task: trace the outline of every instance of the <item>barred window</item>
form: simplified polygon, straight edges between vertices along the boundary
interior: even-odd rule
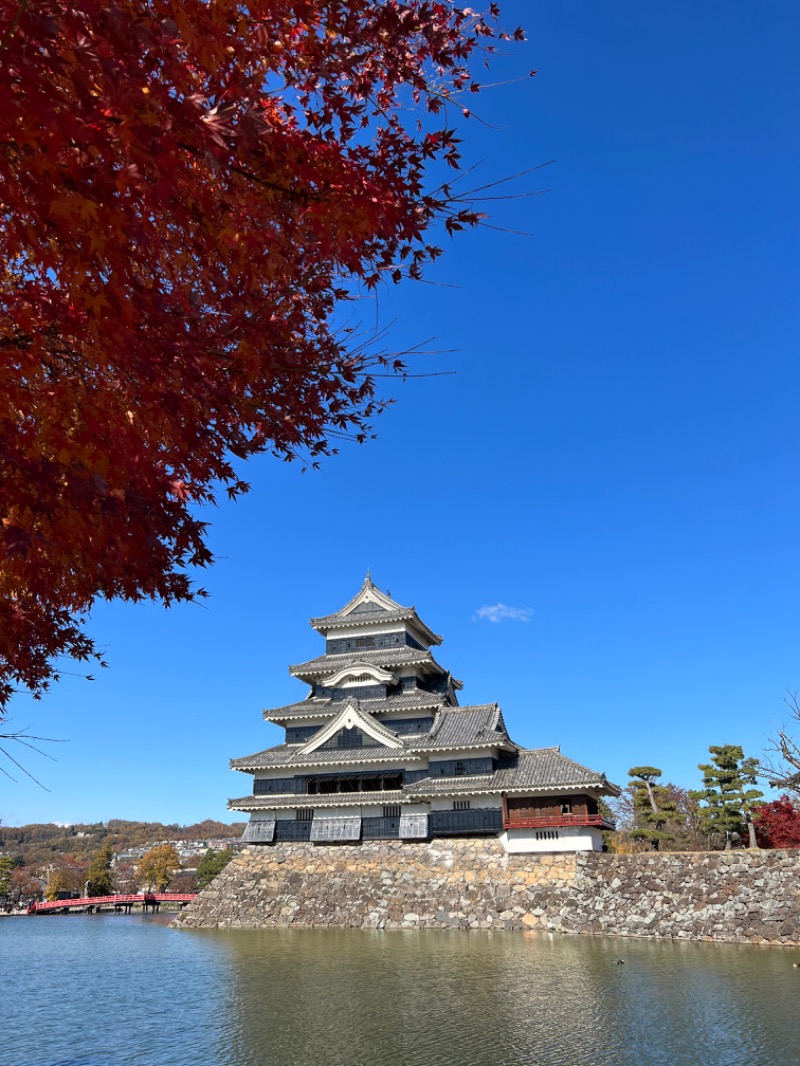
[[[296,821],[309,821],[313,820],[313,809],[296,809]]]
[[[457,811],[470,810],[470,800],[455,800],[453,804],[453,809]]]
[[[400,805],[383,806],[383,818],[399,818],[401,814],[401,809]]]
[[[465,765],[463,761],[456,761],[454,768],[454,776],[461,776],[465,775],[466,771]]]

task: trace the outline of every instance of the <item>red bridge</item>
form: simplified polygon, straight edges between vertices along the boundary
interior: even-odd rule
[[[127,913],[135,906],[142,906],[144,911],[158,911],[162,902],[179,903],[182,908],[196,897],[196,893],[161,893],[120,894],[94,897],[85,897],[33,903],[28,908],[28,914],[57,913],[66,913],[72,910],[85,910],[88,914],[108,908]]]

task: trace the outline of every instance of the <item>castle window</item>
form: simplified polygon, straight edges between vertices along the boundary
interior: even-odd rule
[[[572,804],[569,802],[565,802],[561,804],[561,815],[568,815],[572,814]]]
[[[453,804],[453,809],[457,811],[462,811],[470,809],[470,800],[456,800]]]
[[[463,761],[456,761],[454,768],[454,776],[461,776],[465,775],[466,771],[465,765]]]
[[[401,815],[401,808],[399,805],[383,806],[383,818],[399,818]]]
[[[313,820],[313,809],[296,809],[296,821],[309,821]]]

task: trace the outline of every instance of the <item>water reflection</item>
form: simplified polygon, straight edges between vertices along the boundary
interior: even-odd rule
[[[639,1062],[648,1066],[797,1066],[800,1035],[797,1007],[800,982],[786,954],[739,947],[490,934],[310,932],[278,930],[258,933],[216,934],[233,961],[229,1000],[232,1062],[276,1066],[393,1066],[402,1062],[432,1066],[614,1066]]]
[[[152,919],[90,916],[0,920],[0,964],[5,979],[0,999],[0,1066],[427,1066],[795,1066],[800,1059],[800,970],[791,969],[799,955],[777,949],[490,933],[316,931],[302,930],[178,932]]]

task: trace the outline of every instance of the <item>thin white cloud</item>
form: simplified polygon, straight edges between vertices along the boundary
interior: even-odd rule
[[[530,608],[516,608],[500,603],[493,605],[486,605],[479,608],[474,616],[474,620],[484,620],[493,623],[499,623],[505,621],[528,622],[533,617],[534,611]]]

